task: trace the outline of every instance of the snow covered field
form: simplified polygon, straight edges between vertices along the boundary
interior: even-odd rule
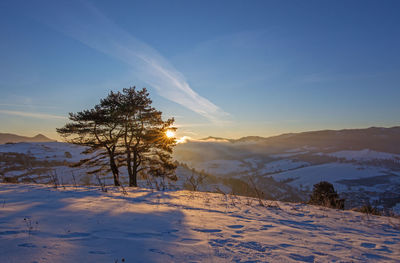
[[[346,208],[359,207],[367,203],[387,211],[392,211],[400,215],[400,154],[378,151],[361,147],[361,150],[346,150],[342,147],[338,148],[314,147],[306,146],[274,149],[253,140],[233,143],[228,141],[191,141],[177,145],[174,156],[181,164],[177,170],[178,181],[171,188],[194,189],[188,181],[191,176],[199,177],[201,173],[209,177],[197,188],[203,191],[217,191],[217,188],[229,193],[233,191],[238,194],[249,195],[245,190],[251,176],[256,178],[263,191],[269,194],[269,198],[275,198],[279,200],[300,201],[307,201],[313,185],[321,181],[327,181],[333,184],[338,193],[346,199]],[[9,182],[21,182],[28,183],[32,182],[53,184],[53,178],[57,177],[60,184],[99,185],[97,177],[93,175],[87,175],[88,167],[70,167],[75,163],[88,156],[80,153],[86,148],[66,143],[52,142],[0,144],[0,181]],[[113,184],[112,174],[99,174],[98,176],[107,184]],[[125,167],[120,168],[122,183],[127,184],[127,173]],[[147,180],[139,180],[139,185],[148,187]]]
[[[400,223],[393,218],[370,216],[351,211],[341,211],[299,204],[277,202],[278,206],[265,207],[258,205],[258,201],[247,197],[226,196],[219,194],[182,191],[159,192],[142,189],[129,189],[127,195],[122,194],[117,188],[110,188],[107,193],[102,192],[96,187],[70,187],[55,189],[45,185],[0,184],[0,262],[168,262],[379,262],[400,262],[400,231],[392,225]]]
[[[79,146],[73,144],[58,142],[31,142],[27,143],[20,143],[4,144],[0,144],[0,153],[16,153],[27,154],[41,160],[58,161],[64,161],[77,162],[84,156],[80,153],[85,150],[85,147]]]
[[[330,153],[328,154],[327,155],[339,158],[343,158],[347,160],[367,161],[384,159],[382,160],[395,160],[400,161],[400,155],[398,154],[393,154],[382,152],[373,151],[369,149],[362,149],[364,150],[354,151],[349,151],[349,150]]]
[[[313,185],[321,181],[330,181],[339,192],[346,191],[346,186],[337,182],[341,180],[346,180],[368,178],[381,175],[382,176],[390,172],[379,167],[368,166],[364,167],[350,163],[329,163],[327,164],[315,165],[291,171],[287,171],[273,175],[276,180],[295,179],[288,184],[295,186],[301,185],[306,186],[312,189]],[[379,191],[379,184],[368,187],[375,191]],[[365,186],[358,186],[366,188]]]

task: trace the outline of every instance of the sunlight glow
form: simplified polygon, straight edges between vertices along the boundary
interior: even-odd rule
[[[190,139],[190,137],[188,136],[184,136],[182,137],[175,142],[179,143],[183,143],[188,142],[186,141]]]
[[[175,134],[173,131],[169,130],[167,132],[166,130],[166,135],[168,138],[172,138],[176,135]]]

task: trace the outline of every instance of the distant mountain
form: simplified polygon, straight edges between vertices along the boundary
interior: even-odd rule
[[[393,153],[400,154],[400,126],[388,128],[378,127],[373,127],[362,129],[325,130],[283,134],[281,135],[269,137],[249,136],[238,139],[233,139],[213,137],[208,137],[202,140],[210,140],[214,139],[216,141],[221,140],[228,141],[232,143],[245,143],[256,142],[261,146],[266,147],[270,150],[278,151],[306,147],[313,147],[323,149],[333,149],[333,148],[345,150],[361,150],[367,148],[372,150]]]
[[[220,137],[208,136],[208,137],[200,139],[202,141],[224,141],[235,142],[235,139],[229,139]]]
[[[31,137],[21,136],[19,135],[7,133],[0,133],[0,144],[10,143],[29,142],[53,142],[56,140],[53,140],[41,134],[35,135],[37,136]]]

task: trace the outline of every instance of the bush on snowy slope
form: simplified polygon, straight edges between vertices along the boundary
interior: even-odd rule
[[[377,207],[373,207],[369,204],[367,204],[359,208],[354,209],[354,211],[356,211],[370,215],[382,215],[382,211],[380,211]]]
[[[309,204],[324,206],[332,208],[344,209],[344,199],[339,199],[339,197],[332,184],[328,182],[324,181],[314,185],[313,190],[313,191],[310,197]]]

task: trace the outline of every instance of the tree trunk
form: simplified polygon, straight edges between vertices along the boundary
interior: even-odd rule
[[[116,166],[114,158],[110,158],[110,166],[113,174],[114,180],[114,185],[116,186],[120,186],[119,175],[119,171],[117,165]]]
[[[119,177],[119,171],[118,167],[115,162],[115,147],[113,148],[107,148],[107,149],[109,156],[110,167],[113,174],[114,181],[114,185],[116,186],[120,186]]]
[[[138,186],[137,183],[137,173],[136,169],[133,169],[132,180],[132,185],[130,185],[136,187]]]
[[[133,153],[133,157],[132,174],[132,186],[138,187],[137,182],[137,169],[138,171],[137,162],[137,153],[135,152]]]
[[[127,164],[129,179],[129,185],[130,187],[134,186],[136,187],[137,185],[135,176],[132,165],[131,153],[128,149],[127,151]]]

